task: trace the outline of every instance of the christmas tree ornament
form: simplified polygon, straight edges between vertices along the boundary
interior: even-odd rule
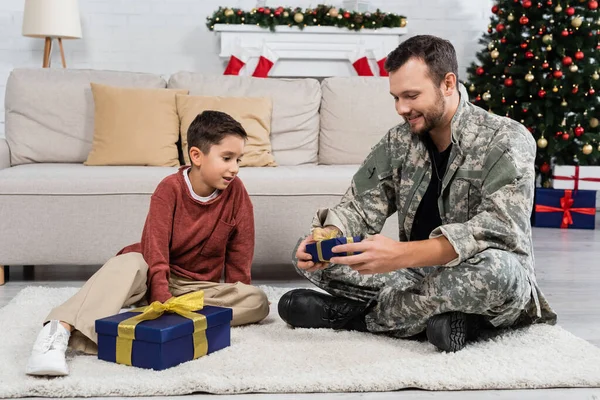
[[[348,19],[349,19],[351,15],[350,12],[347,11],[343,13],[343,18]]]
[[[570,135],[568,134],[570,133],[565,132],[564,134],[563,132],[562,139],[565,141],[569,140]]]
[[[589,124],[591,128],[597,128],[600,122],[597,118],[594,117],[589,120]]]
[[[573,85],[572,93],[574,94],[578,93],[578,85]]]
[[[543,43],[545,44],[549,44],[551,43],[553,39],[551,34],[545,34],[542,38]]]
[[[576,17],[571,21],[571,25],[576,28],[582,27],[581,26],[583,22],[583,19],[580,17]]]
[[[337,8],[333,7],[329,10],[329,15],[334,18],[338,18],[337,17],[339,14],[339,10]]]
[[[507,20],[510,22],[514,21],[514,16],[511,12],[507,17]]]
[[[491,10],[493,12],[491,13],[497,14],[499,10],[499,7],[496,5],[494,5]]]
[[[469,91],[471,92],[475,92],[476,88],[474,84],[471,84],[469,87]]]
[[[492,59],[496,59],[498,58],[500,54],[498,50],[493,50],[490,54]]]
[[[528,47],[528,43],[524,42],[523,43],[522,42],[520,46],[521,48],[522,49],[526,49]]]
[[[233,10],[228,8],[224,11],[224,15],[228,17],[234,15],[234,11]]]
[[[592,79],[596,80],[600,79],[600,75],[596,72],[595,72],[591,75]]]
[[[529,73],[525,75],[524,79],[528,82],[532,82],[535,79],[533,73],[532,75],[530,71]]]
[[[551,188],[552,186],[551,182],[548,180],[547,180],[543,182],[543,187],[546,188]]]
[[[553,93],[557,93],[559,89],[555,86],[554,86],[552,90]]]
[[[529,18],[527,16],[523,15],[519,20],[520,24],[523,25],[527,25],[529,22]]]
[[[598,2],[595,0],[590,0],[588,3],[588,8],[591,10],[596,10],[598,7]]]
[[[593,151],[593,146],[588,143],[589,144],[584,145],[582,149],[582,153],[585,155],[588,155],[592,153]]]
[[[563,11],[563,9],[559,3],[555,8],[554,11],[557,13],[559,13]]]
[[[502,44],[506,44],[507,40],[504,36],[500,41],[501,41]]]
[[[523,0],[523,3],[522,4],[524,8],[529,8],[533,5],[532,4],[531,0]]]
[[[546,139],[542,136],[537,142],[538,147],[543,149],[547,147],[548,143],[547,139]]]
[[[543,65],[542,63],[542,68],[545,69],[547,69],[549,67],[549,63],[546,61],[544,61]]]
[[[575,8],[571,6],[569,7],[565,10],[565,11],[568,16],[572,16],[574,15],[576,10],[575,9]]]
[[[538,92],[538,96],[541,98],[544,98],[546,95],[546,91],[544,89],[540,89]]]
[[[569,36],[569,32],[565,27],[562,32],[561,30],[561,36],[563,37],[567,37]]]
[[[563,65],[567,66],[571,65],[573,61],[571,57],[567,56],[564,56],[562,60]]]
[[[290,17],[289,16],[289,12],[288,11],[284,11],[283,13],[283,17],[286,18]]]
[[[552,1],[553,0],[549,0],[545,3],[549,6],[551,6],[553,4]]]
[[[489,101],[491,98],[491,94],[488,92],[487,92],[483,94],[482,97],[484,101]]]
[[[567,101],[563,99],[562,103],[561,101],[561,106],[563,107],[567,107],[568,105]]]
[[[406,18],[401,18],[400,23],[400,27],[406,27],[407,23],[407,22]]]
[[[555,70],[553,73],[553,77],[557,79],[558,79],[562,78],[563,74],[564,73],[560,70]]]
[[[584,57],[584,53],[580,50],[578,50],[575,54],[574,56],[576,60],[583,60],[585,56]]]
[[[540,172],[542,172],[544,174],[548,174],[550,171],[550,165],[546,162],[544,162],[540,167]]]
[[[533,59],[535,56],[533,52],[529,51],[528,50],[525,54],[525,58],[528,59]]]
[[[550,45],[549,44],[546,48],[547,51],[551,51],[552,50],[552,46]]]
[[[598,145],[598,149],[597,149],[600,153],[600,145]]]
[[[590,88],[588,92],[590,94],[588,95],[593,95],[595,94],[595,90],[594,88]]]
[[[490,50],[490,51],[494,49],[495,47],[495,45],[493,41],[491,41],[488,45],[488,50]]]
[[[570,66],[569,70],[574,73],[578,71],[578,66],[574,64]]]
[[[584,132],[584,128],[579,125],[574,129],[574,133],[576,137],[580,137]]]
[[[477,67],[476,72],[477,75],[479,76],[483,75],[485,71],[484,72],[484,68],[480,66],[481,67]]]
[[[295,22],[300,24],[301,23],[304,21],[304,15],[301,13],[296,13],[294,16],[294,20]]]
[[[499,34],[500,33],[505,30],[505,25],[501,23],[500,23],[496,25],[496,30]]]
[[[513,86],[514,82],[512,78],[509,77],[504,80],[504,85],[508,87],[509,87]]]

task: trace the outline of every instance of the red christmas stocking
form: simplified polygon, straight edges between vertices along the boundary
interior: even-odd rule
[[[373,50],[373,53],[377,62],[379,69],[379,75],[383,77],[384,76],[389,76],[389,75],[384,66],[387,58],[387,54],[382,51],[383,50],[378,49],[377,50]]]
[[[245,66],[247,61],[248,61],[249,55],[247,51],[238,46],[236,46],[235,50],[231,53],[230,59],[226,68],[223,75],[240,75],[240,70]]]
[[[356,51],[350,55],[349,59],[353,66],[359,76],[374,76],[368,61],[367,56],[367,52],[361,49]]]
[[[254,77],[258,77],[265,78],[268,76],[269,72],[279,57],[269,48],[267,46],[263,46],[263,49],[261,54],[257,65],[252,75]]]

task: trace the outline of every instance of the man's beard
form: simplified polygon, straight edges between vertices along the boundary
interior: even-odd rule
[[[438,92],[436,101],[434,105],[429,109],[422,113],[423,121],[424,122],[423,126],[419,128],[410,126],[411,132],[417,135],[421,135],[430,131],[438,126],[441,122],[443,118],[445,105],[443,96]],[[406,121],[410,125],[407,117],[404,117]]]

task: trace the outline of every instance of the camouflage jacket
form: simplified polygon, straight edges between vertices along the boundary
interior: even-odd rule
[[[536,284],[530,218],[533,205],[535,173],[534,164],[536,145],[529,131],[516,121],[490,113],[461,98],[458,108],[451,122],[452,146],[447,169],[442,182],[442,195],[437,199],[442,225],[431,233],[430,238],[445,235],[459,256],[445,266],[455,266],[474,257],[479,253],[489,248],[501,249],[513,253],[528,272],[534,303],[528,313],[533,319],[546,318],[552,320],[555,316]],[[425,145],[419,137],[411,132],[408,124],[401,124],[391,129],[373,148],[354,176],[351,185],[337,206],[319,210],[313,222],[313,227],[331,225],[338,227],[345,236],[376,234],[380,233],[387,218],[397,212],[399,224],[399,240],[408,242],[418,206],[426,191],[432,176],[431,162]]]

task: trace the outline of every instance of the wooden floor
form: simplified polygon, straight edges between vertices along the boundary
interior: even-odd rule
[[[536,228],[534,232],[534,242],[538,282],[559,317],[559,324],[576,335],[600,347],[600,231],[578,230],[542,229]],[[308,399],[342,398],[347,399],[389,399],[393,398],[412,399],[584,399],[600,400],[600,388],[596,389],[564,389],[542,390],[506,391],[438,392],[433,392],[409,390],[389,393],[356,393],[289,395],[238,395],[235,399],[247,398]],[[39,266],[32,272],[19,267],[11,267],[9,283],[0,287],[0,307],[4,306],[22,289],[30,285],[43,285],[53,287],[79,286],[95,272],[98,267],[53,266],[51,267]],[[303,281],[295,280],[293,274],[288,275],[280,280],[268,280],[263,277],[256,277],[255,284],[268,284],[291,287],[305,285]],[[219,400],[233,398],[233,396],[218,396]],[[200,394],[190,397],[208,397]]]

